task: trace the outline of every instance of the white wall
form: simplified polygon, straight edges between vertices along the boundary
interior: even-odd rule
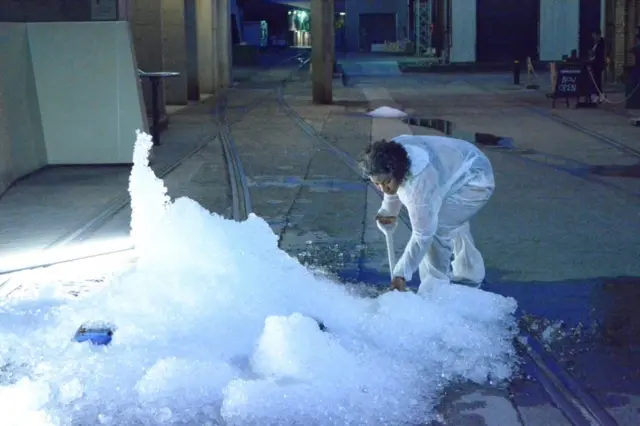
[[[0,73],[0,195],[15,180],[29,173],[38,169],[46,164],[46,155],[34,77],[30,56],[26,25],[22,23],[0,23]]]
[[[136,129],[147,129],[131,36],[128,22],[61,22],[57,23],[0,23],[0,63],[2,67],[0,74],[0,194],[16,179],[49,164],[84,164],[131,163]]]
[[[476,62],[476,39],[477,35],[476,24],[476,0],[451,0],[451,7],[452,11],[451,16],[451,24],[452,30],[450,57],[451,62]]]
[[[580,0],[540,0],[540,37],[539,42],[540,60],[545,61],[561,60],[563,55],[569,55],[572,49],[578,49],[579,45],[579,34]]]
[[[141,94],[132,40],[128,22],[27,23],[27,30],[48,164],[102,164],[131,162],[136,129],[146,129],[146,119],[141,101]]]

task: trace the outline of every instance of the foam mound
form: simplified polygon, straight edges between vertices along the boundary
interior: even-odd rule
[[[357,297],[337,283],[313,273],[277,247],[277,238],[265,221],[254,215],[241,224],[210,213],[188,197],[170,201],[163,184],[148,167],[149,135],[139,133],[130,182],[133,212],[131,233],[139,258],[133,267],[115,276],[106,287],[77,299],[54,299],[43,289],[40,296],[5,301],[0,309],[0,364],[0,422],[3,426],[176,424],[275,425],[397,425],[421,423],[430,419],[441,392],[453,381],[496,382],[508,379],[514,372],[516,357],[512,342],[515,331],[515,300],[471,288],[453,285],[437,289],[428,299],[409,293],[387,293],[374,300]],[[104,347],[70,341],[79,324],[91,319],[114,323],[118,327],[111,345]],[[313,318],[321,318],[329,331],[321,332]]]
[[[400,110],[385,106],[383,106],[367,113],[370,116],[376,118],[401,118],[408,117],[406,113]]]

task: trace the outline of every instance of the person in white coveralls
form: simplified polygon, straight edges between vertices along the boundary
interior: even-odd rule
[[[392,288],[402,291],[406,290],[406,283],[418,269],[421,282],[418,293],[423,293],[442,283],[458,282],[479,286],[485,277],[485,268],[483,258],[474,243],[470,230],[469,220],[485,206],[494,191],[495,183],[492,167],[488,158],[474,145],[465,141],[449,137],[402,135],[389,141],[381,140],[371,144],[360,154],[359,165],[362,171],[385,195],[375,220],[387,225],[396,221],[403,204],[407,209],[411,223],[412,233],[404,251],[393,270]]]

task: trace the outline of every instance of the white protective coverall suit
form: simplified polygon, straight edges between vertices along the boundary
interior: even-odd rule
[[[475,246],[470,230],[469,220],[488,202],[495,185],[492,167],[487,157],[474,145],[465,141],[447,137],[402,135],[392,139],[404,147],[411,161],[410,172],[398,189],[397,195],[385,195],[379,214],[397,217],[404,203],[407,208],[411,222],[412,234],[403,254],[395,265],[393,276],[404,277],[408,282],[418,268],[421,281],[419,292],[429,291],[436,284],[462,281],[480,284],[486,275],[482,256]]]

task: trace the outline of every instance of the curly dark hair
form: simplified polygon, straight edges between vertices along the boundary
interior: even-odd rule
[[[390,141],[383,139],[372,143],[363,150],[358,159],[358,165],[361,171],[366,177],[385,176],[393,177],[398,183],[402,183],[408,175],[410,170],[411,162],[407,152],[402,145],[392,140]]]

